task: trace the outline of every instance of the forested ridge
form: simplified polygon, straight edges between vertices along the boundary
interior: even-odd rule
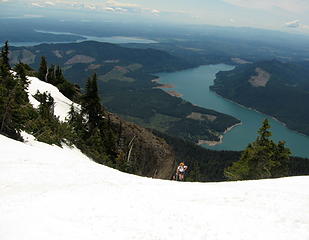
[[[308,106],[309,98],[309,73],[308,62],[283,63],[276,60],[272,60],[239,66],[231,71],[218,73],[214,85],[211,89],[224,97],[232,100],[243,105],[257,110],[270,115],[285,123],[288,128],[292,129],[304,134],[309,135],[309,110]],[[251,80],[259,75],[257,71],[266,75],[264,81],[266,81],[265,86],[255,86],[254,84],[263,84],[263,78],[260,83],[253,83]]]

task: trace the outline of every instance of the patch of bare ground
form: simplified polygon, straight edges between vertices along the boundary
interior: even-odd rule
[[[75,55],[75,56],[69,59],[65,64],[66,65],[74,64],[79,63],[91,63],[95,61],[96,59],[89,56],[83,55]]]
[[[209,146],[215,146],[223,143],[223,137],[221,134],[219,137],[219,141],[212,141],[200,140],[198,141],[198,145],[205,145],[205,144]]]
[[[271,74],[260,68],[256,68],[255,70],[257,74],[258,75],[253,76],[249,79],[249,83],[254,87],[265,87],[270,79],[271,75]]]
[[[239,58],[231,58],[231,59],[234,63],[241,64],[252,64],[252,62]]]
[[[119,63],[120,60],[116,59],[112,60],[105,60],[104,63]]]
[[[167,91],[168,94],[175,97],[182,97],[183,95],[173,90],[169,90],[171,91]]]
[[[128,73],[129,71],[126,67],[120,66],[115,66],[114,69],[115,70],[120,72],[124,74]]]
[[[202,120],[200,121],[205,120],[214,121],[218,118],[216,116],[207,114],[204,114],[196,112],[192,112],[191,114],[186,117],[187,118],[195,120]]]
[[[90,64],[87,69],[88,70],[94,70],[99,68],[103,65],[97,64]]]
[[[67,55],[69,55],[75,52],[75,50],[68,50],[64,53]]]
[[[154,78],[156,79],[152,79],[151,82],[158,83],[160,82],[160,78]]]
[[[158,88],[160,89],[163,88],[165,89],[170,88],[175,88],[175,86],[170,84],[160,84],[160,85],[153,88]]]
[[[54,52],[53,50],[53,54],[57,57],[60,58],[64,58],[63,57],[60,51],[59,50],[55,50]]]

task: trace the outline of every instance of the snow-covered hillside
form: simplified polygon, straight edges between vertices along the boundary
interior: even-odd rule
[[[245,240],[284,240],[309,240],[309,177],[298,177],[258,181],[219,183],[186,183],[149,179],[126,174],[95,163],[75,149],[61,148],[33,141],[23,144],[0,135],[0,240],[63,240],[142,239],[162,239]]]
[[[54,99],[55,104],[54,113],[61,121],[64,121],[70,109],[73,102],[62,94],[58,89],[58,88],[48,83],[42,81],[35,77],[28,77],[29,83],[30,83],[28,89],[29,100],[32,105],[36,108],[39,106],[39,102],[33,97],[37,92],[38,90],[41,94],[42,93],[46,92],[51,94],[51,95]],[[79,110],[80,106],[74,103],[74,107]]]

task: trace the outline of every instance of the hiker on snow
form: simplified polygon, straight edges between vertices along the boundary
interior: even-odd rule
[[[185,170],[186,171],[188,167],[189,166],[185,166],[184,162],[181,162],[177,168],[176,173],[176,179],[179,181],[184,181]]]

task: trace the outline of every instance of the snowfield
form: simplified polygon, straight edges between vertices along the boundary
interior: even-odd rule
[[[18,142],[0,135],[0,240],[80,240],[126,239],[148,240],[160,239],[247,240],[305,240],[309,239],[309,177],[295,177],[270,180],[218,183],[185,183],[145,178],[127,174],[96,164],[85,156],[77,149],[61,148],[30,140],[26,143]]]

